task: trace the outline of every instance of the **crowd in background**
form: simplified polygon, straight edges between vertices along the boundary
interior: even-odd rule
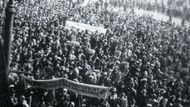
[[[106,0],[108,1],[114,5],[117,5],[127,7],[132,7],[141,9],[150,11],[154,11],[158,12],[174,17],[178,17],[183,19],[184,20],[190,21],[190,16],[189,18],[190,14],[189,12],[190,10],[190,1],[188,0]]]
[[[31,87],[27,87],[21,82],[21,78],[16,74],[12,73],[10,76],[9,97],[11,107],[61,107],[80,107],[84,106],[89,107],[189,107],[190,103],[190,28],[178,26],[172,23],[160,21],[154,19],[150,16],[138,16],[132,12],[122,15],[119,13],[107,10],[109,3],[104,4],[98,2],[84,6],[80,5],[83,1],[79,1],[75,3],[68,0],[56,0],[52,2],[44,1],[31,1],[27,3],[20,2],[16,2],[17,12],[15,18],[13,34],[11,64],[12,69],[23,71],[32,74],[27,76],[33,79],[50,79],[63,77],[76,82],[111,87],[110,94],[107,99],[101,99],[93,98],[74,93],[66,89],[56,89],[54,95],[52,90],[44,90]],[[104,26],[107,30],[107,34],[102,34],[98,32],[81,31],[78,29],[68,29],[64,28],[65,19],[77,22],[88,24],[94,26]]]
[[[190,16],[189,18],[190,14],[189,12],[190,8],[190,3],[189,5],[190,1],[189,3],[188,0],[168,0],[167,4],[165,4],[161,2],[161,4],[157,2],[156,2],[153,4],[149,3],[141,5],[142,4],[138,4],[137,7],[145,9],[151,11],[155,11],[163,13],[173,17],[178,17],[183,19],[184,20],[190,21]]]

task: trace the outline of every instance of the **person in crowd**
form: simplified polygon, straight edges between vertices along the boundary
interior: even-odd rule
[[[26,100],[24,95],[20,95],[22,96],[20,98],[17,106],[20,107],[30,107]]]
[[[18,103],[18,98],[17,100],[16,94],[14,89],[14,85],[10,85],[9,88],[9,95],[10,93],[9,97],[10,96],[8,100],[10,107],[17,107]]]

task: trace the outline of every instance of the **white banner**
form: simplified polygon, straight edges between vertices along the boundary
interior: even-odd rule
[[[85,24],[72,21],[68,21],[67,19],[65,26],[67,29],[73,29],[71,28],[82,30],[87,30],[91,32],[96,32],[97,30],[97,32],[105,34],[107,30],[103,28],[99,27],[97,27]]]
[[[101,98],[105,99],[108,96],[110,89],[109,87],[100,86],[87,84],[75,82],[64,78],[60,78],[47,80],[34,80],[30,79],[23,75],[21,77],[23,78],[26,84],[31,86],[34,87],[44,89],[51,89],[51,90],[59,88],[65,88],[73,92],[78,93],[82,95],[84,95],[97,98]]]

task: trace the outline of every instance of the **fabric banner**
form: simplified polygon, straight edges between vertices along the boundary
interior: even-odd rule
[[[110,87],[99,86],[87,84],[75,82],[64,78],[60,78],[47,80],[34,80],[30,79],[23,75],[21,77],[24,79],[27,85],[31,85],[33,87],[44,89],[50,89],[65,88],[73,92],[83,95],[91,97],[99,98],[103,98],[104,99],[108,96],[110,89]]]
[[[61,88],[62,87],[61,82],[62,79],[58,78],[60,79],[56,79],[44,80],[33,80],[23,75],[20,76],[24,79],[24,80],[26,84],[36,88],[47,89],[53,90],[54,89]]]
[[[83,30],[87,30],[91,32],[96,32],[97,30],[97,32],[105,34],[107,30],[103,28],[99,27],[97,27],[85,24],[72,21],[68,21],[67,19],[65,26],[65,28],[70,29],[75,28],[76,29]]]

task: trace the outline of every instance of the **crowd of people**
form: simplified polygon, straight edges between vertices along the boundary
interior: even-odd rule
[[[165,1],[162,0],[160,1],[162,2],[158,2],[158,0],[156,0],[152,3],[150,3],[150,1],[145,3],[144,4],[142,0],[142,3],[137,3],[137,7],[145,9],[151,11],[155,11],[160,12],[164,14],[166,14],[170,16],[182,18],[184,20],[190,21],[190,16],[189,18],[190,14],[189,12],[190,8],[190,4],[189,4],[190,2],[187,0],[168,0],[166,1],[167,3],[166,5]]]
[[[101,4],[101,2],[86,5],[86,6],[81,5],[83,1],[72,2],[68,0],[57,0],[48,2],[48,0],[36,1],[31,0],[27,3],[20,2],[16,2],[17,11],[15,17],[14,28],[13,33],[14,37],[12,42],[11,69],[27,72],[27,76],[35,80],[43,80],[57,78],[65,78],[77,82],[102,86],[111,87],[110,94],[106,99],[100,99],[84,96],[65,89],[56,89],[55,93],[51,90],[47,90],[30,87],[24,85],[19,75],[14,73],[10,73],[9,99],[10,107],[70,107],[80,107],[84,106],[89,107],[189,107],[190,105],[190,28],[186,27],[178,26],[173,23],[156,20],[149,16],[138,16],[132,11],[122,15],[118,12],[108,11],[107,7],[112,4]],[[78,29],[67,29],[64,27],[65,19],[77,22],[88,24],[94,26],[104,26],[107,30],[106,35],[98,32],[82,31]]]
[[[153,11],[168,15],[169,16],[182,18],[183,20],[190,21],[190,16],[189,18],[190,14],[189,12],[190,10],[190,2],[187,0],[107,0],[114,5],[118,5],[122,7],[122,6],[125,7],[133,7],[149,11]]]

